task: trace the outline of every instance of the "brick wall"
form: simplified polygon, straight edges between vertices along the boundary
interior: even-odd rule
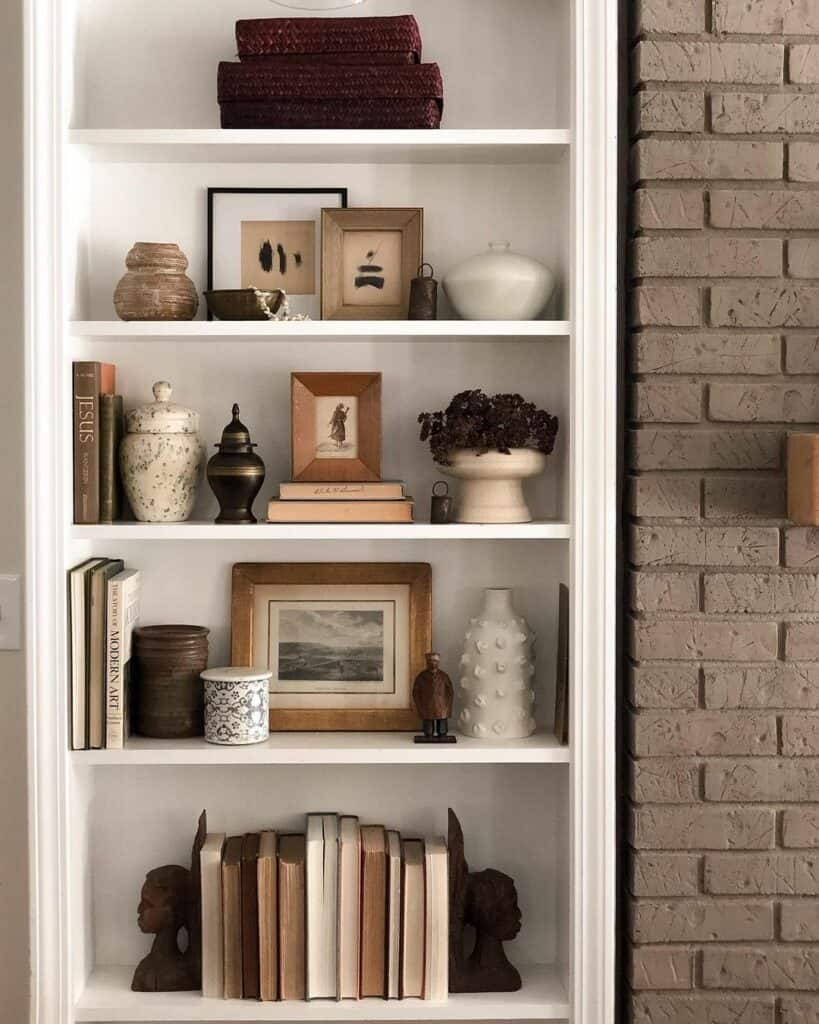
[[[819,405],[819,0],[635,0],[629,265],[631,277],[628,355],[629,648],[630,752],[629,982],[632,1018],[640,1024],[819,1024],[819,531],[790,527],[784,518],[783,440],[787,429],[818,428]]]

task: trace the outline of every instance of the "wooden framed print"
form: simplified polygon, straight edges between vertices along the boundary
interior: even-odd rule
[[[322,211],[322,319],[373,320],[408,319],[410,284],[423,260],[423,208],[359,208],[355,209],[326,209]]]
[[[419,729],[420,722],[412,698],[412,681],[424,667],[431,640],[431,566],[426,563],[240,563],[233,566],[231,639],[232,665],[264,666],[270,670],[270,728],[274,731],[398,731]]]
[[[376,481],[381,479],[381,373],[313,372],[291,373],[291,419],[292,479],[298,481]]]
[[[320,312],[321,209],[347,206],[347,189],[295,188],[238,188],[209,188],[207,194],[208,252],[207,278],[209,289],[230,289],[255,288],[263,291],[284,290],[287,294],[291,312],[317,318]]]

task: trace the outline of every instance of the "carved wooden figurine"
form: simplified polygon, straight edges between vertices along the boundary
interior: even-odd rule
[[[492,868],[470,873],[465,859],[463,832],[458,818],[450,807],[448,835],[450,903],[449,966],[449,990],[454,993],[518,991],[522,984],[520,974],[506,957],[503,943],[516,938],[521,926],[521,917],[514,880],[504,873]],[[470,954],[466,956],[464,928],[468,925],[475,929],[475,944]]]
[[[456,736],[448,734],[448,719],[452,712],[454,693],[453,685],[448,675],[439,668],[440,657],[438,653],[431,652],[426,654],[427,668],[418,674],[413,685],[413,699],[423,725],[423,735],[415,737],[415,743],[456,743]]]
[[[138,924],[141,931],[156,936],[150,951],[135,969],[131,988],[135,991],[188,991],[201,989],[201,943],[200,852],[206,833],[206,817],[204,811],[200,817],[192,851],[191,869],[176,865],[166,865],[149,871],[142,888],[138,914]],[[179,945],[179,933],[184,928],[188,934],[187,948],[183,951]]]

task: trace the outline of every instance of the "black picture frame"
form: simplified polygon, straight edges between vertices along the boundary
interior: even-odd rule
[[[339,196],[339,209],[348,209],[348,189],[335,187],[288,188],[268,187],[207,187],[207,289],[211,290],[214,286],[213,274],[214,266],[213,234],[214,228],[214,201],[216,196],[233,194],[238,195],[322,195],[333,194]],[[320,275],[318,279],[319,311],[321,307],[321,282]],[[210,321],[214,319],[209,310],[206,317]],[[317,242],[319,254],[321,250],[321,238]]]

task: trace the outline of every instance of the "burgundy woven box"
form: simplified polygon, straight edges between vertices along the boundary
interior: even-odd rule
[[[236,21],[237,52],[241,61],[278,57],[323,59],[332,55],[337,63],[343,57],[345,63],[421,63],[421,36],[416,20],[411,14],[396,17],[247,19]],[[370,59],[348,59],[359,55],[368,55]]]
[[[364,99],[344,101],[240,101],[221,104],[221,127],[225,129],[438,129],[441,122],[441,107],[438,100],[416,99]]]

